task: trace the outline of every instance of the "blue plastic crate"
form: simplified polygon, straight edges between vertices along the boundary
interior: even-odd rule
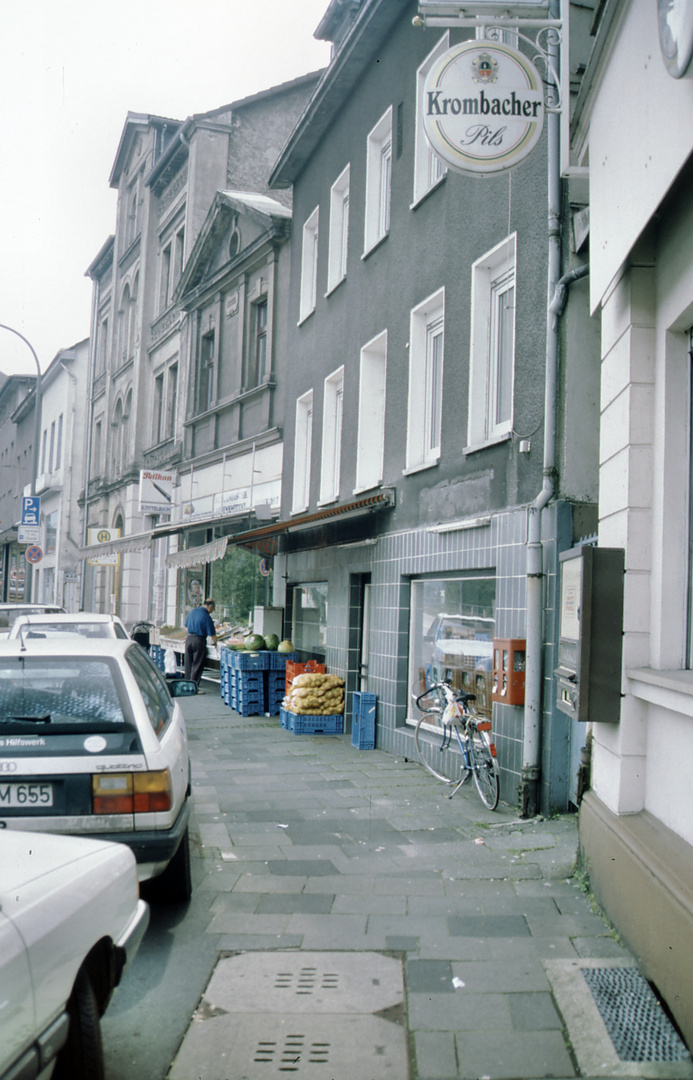
[[[375,728],[377,696],[373,693],[362,691],[355,691],[352,696],[352,745],[360,749],[375,749]]]
[[[277,692],[281,690],[282,694],[285,692],[286,677],[285,672],[276,670],[270,670],[266,673],[267,687],[272,692]]]
[[[283,708],[280,712],[280,725],[295,734],[343,734],[344,720],[343,715],[299,715]]]
[[[229,650],[230,663],[232,668],[236,670],[252,670],[263,671],[269,669],[269,656],[272,654],[266,650],[254,652],[250,652]]]
[[[298,661],[299,655],[298,653],[281,653],[274,651],[269,651],[269,670],[280,670],[285,672],[287,661],[295,662]]]
[[[231,709],[244,717],[258,715],[263,715],[265,711],[263,707],[252,701],[245,703],[230,703]]]
[[[231,670],[229,682],[231,686],[241,690],[250,690],[258,692],[264,692],[264,672],[255,670],[248,671]]]

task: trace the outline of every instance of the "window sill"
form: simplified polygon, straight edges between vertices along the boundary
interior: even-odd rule
[[[402,470],[402,475],[407,476],[412,475],[430,468],[432,468],[438,465],[440,460],[440,456],[437,456],[429,461],[423,462],[413,466],[408,467]]]
[[[328,286],[328,288],[324,295],[325,300],[332,295],[346,280],[346,274],[344,274],[339,280]]]
[[[501,435],[494,437],[483,442],[469,445],[463,448],[463,454],[466,456],[510,440],[512,437],[512,432],[508,432]]]
[[[693,670],[659,670],[646,668],[644,669],[628,669],[626,675],[631,684],[630,690],[634,697],[667,709],[678,714],[693,718]]]
[[[337,504],[339,498],[338,493],[332,496],[324,499],[319,499],[316,505],[320,508]]]
[[[383,482],[382,477],[377,482],[355,487],[352,491],[352,495],[359,495],[369,491],[374,491],[382,487]]]
[[[314,306],[311,310],[299,316],[297,324],[298,327],[302,326],[315,312],[316,308]]]
[[[410,210],[415,210],[434,192],[443,184],[447,177],[447,172],[445,172],[435,183],[415,199],[410,205]]]
[[[372,245],[363,251],[361,256],[361,260],[364,261],[382,245],[389,237],[389,230],[374,241]]]

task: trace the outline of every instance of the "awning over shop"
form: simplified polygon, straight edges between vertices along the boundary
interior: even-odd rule
[[[222,559],[226,553],[228,542],[228,537],[224,537],[207,544],[170,554],[166,558],[166,568],[187,568],[201,565]]]
[[[230,542],[249,549],[254,549],[268,557],[277,553],[279,537],[283,534],[315,528],[337,519],[341,520],[352,517],[359,517],[383,509],[392,508],[395,504],[395,491],[388,488],[368,497],[325,509],[309,514],[301,515],[241,533],[237,533],[230,537]]]
[[[80,556],[84,558],[104,556],[110,554],[125,553],[146,550],[151,546],[152,536],[151,532],[139,534],[134,534],[107,541],[103,543],[81,547]]]

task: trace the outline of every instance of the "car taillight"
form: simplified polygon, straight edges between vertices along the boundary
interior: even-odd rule
[[[136,773],[98,774],[92,776],[92,810],[94,814],[128,814],[171,810],[173,800],[170,771],[166,769],[161,771]]]

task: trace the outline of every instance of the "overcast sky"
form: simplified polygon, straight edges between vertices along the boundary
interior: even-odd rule
[[[312,36],[328,5],[328,0],[141,0],[0,0],[0,323],[14,327],[32,343],[44,371],[57,352],[89,336],[91,285],[84,272],[115,227],[116,192],[107,183],[128,111],[157,114],[181,120],[326,66],[330,47]],[[12,334],[0,329],[0,371],[35,373],[31,352]]]

